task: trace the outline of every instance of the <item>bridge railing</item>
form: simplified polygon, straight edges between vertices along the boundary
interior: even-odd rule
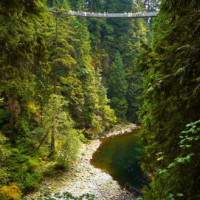
[[[50,11],[56,13],[62,13],[66,15],[75,16],[86,17],[103,18],[139,18],[152,17],[156,17],[158,13],[159,12],[145,12],[129,13],[96,13],[75,11],[60,11],[56,9],[47,9]]]
[[[78,16],[87,17],[104,18],[133,18],[150,17],[156,17],[158,13],[159,12],[155,12],[141,13],[87,13],[85,12],[81,13],[77,12],[69,13],[70,12],[66,13],[67,15]]]

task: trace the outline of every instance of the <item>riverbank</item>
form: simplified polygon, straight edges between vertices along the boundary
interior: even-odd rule
[[[113,180],[113,178],[108,174],[100,169],[95,168],[94,166],[90,164],[90,160],[91,160],[94,153],[99,147],[101,143],[100,139],[91,141],[89,144],[83,144],[80,150],[79,155],[79,159],[69,171],[65,173],[61,176],[56,177],[52,179],[47,179],[43,182],[42,186],[43,188],[47,187],[53,192],[69,192],[76,196],[78,196],[87,193],[92,194],[96,196],[98,200],[133,200],[135,199],[133,195],[125,189],[121,188],[117,181]],[[101,138],[106,137],[110,137],[116,135],[128,133],[132,132],[132,131],[138,127],[134,124],[130,124],[128,125],[118,125],[108,132],[104,134]]]

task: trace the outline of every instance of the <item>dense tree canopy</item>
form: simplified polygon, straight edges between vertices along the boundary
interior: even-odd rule
[[[199,144],[200,120],[199,116],[200,76],[200,33],[199,16],[200,2],[196,0],[133,0],[39,0],[0,0],[0,198],[5,199],[5,192],[13,189],[17,191],[16,198],[20,199],[22,195],[21,190],[25,193],[38,188],[43,176],[48,175],[59,169],[69,169],[76,159],[79,147],[90,139],[98,137],[118,122],[127,121],[137,122],[139,112],[141,124],[140,140],[142,149],[142,166],[144,173],[149,177],[150,185],[144,189],[144,200],[171,200],[175,199],[188,200],[196,200],[200,198],[200,180],[199,171],[200,163]],[[140,12],[145,10],[152,11],[158,10],[160,4],[160,12],[152,27],[154,20],[146,19],[109,19],[81,18],[63,15],[62,12],[56,13],[50,13],[46,7],[54,7],[59,9],[94,12]]]
[[[26,2],[13,0],[8,2],[4,1],[0,1],[0,33],[1,54],[0,59],[0,122],[1,126],[0,145],[0,156],[1,162],[0,167],[1,175],[0,184],[10,184],[14,182],[19,185],[21,189],[27,192],[32,190],[37,187],[42,176],[47,172],[41,168],[52,161],[52,168],[60,167],[69,168],[73,161],[75,161],[75,156],[82,141],[86,141],[85,137],[90,138],[94,138],[117,123],[114,111],[110,108],[106,90],[102,84],[102,80],[100,74],[100,69],[94,67],[91,51],[89,32],[87,26],[87,21],[83,19],[70,18],[59,14],[54,14],[45,11],[45,5],[43,1],[37,0]],[[70,1],[48,1],[48,6],[69,9]]]
[[[111,107],[115,109],[116,113],[117,116],[123,119],[125,118],[125,115],[128,107],[126,99],[127,87],[126,75],[125,74],[123,65],[121,57],[119,52],[117,52],[115,56],[114,62],[113,65],[113,71],[109,80],[109,91],[108,93],[111,100]]]
[[[144,160],[143,165],[145,171],[155,176],[154,177],[151,187],[147,192],[148,199],[178,199],[178,195],[182,199],[198,199],[200,194],[199,185],[200,178],[198,174],[199,164],[199,152],[195,151],[200,147],[198,142],[199,138],[199,80],[200,73],[199,60],[199,22],[198,24],[199,15],[197,10],[200,6],[199,1],[183,1],[179,0],[173,1],[167,0],[162,3],[160,13],[156,21],[153,36],[153,44],[151,48],[144,46],[144,50],[140,63],[140,67],[144,74],[144,94],[143,92],[144,103],[141,114],[143,125],[141,140],[144,147]]]

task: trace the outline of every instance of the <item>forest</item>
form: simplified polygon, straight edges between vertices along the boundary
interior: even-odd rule
[[[55,177],[58,171],[69,171],[76,162],[80,150],[83,144],[87,144],[98,138],[117,125],[132,123],[137,124],[141,127],[138,133],[141,155],[140,162],[141,168],[148,180],[148,185],[143,187],[141,196],[137,200],[200,200],[200,194],[200,55],[200,0],[63,0],[0,0],[0,200],[21,200],[28,194],[38,190],[45,177]],[[160,11],[155,18],[135,18],[125,19],[103,18],[89,18],[64,15],[65,11],[81,11],[99,13],[129,13],[143,12]],[[94,195],[86,194],[75,198],[70,194],[66,194],[55,199],[96,199]],[[49,194],[38,199],[43,200],[54,199]],[[51,8],[55,8],[57,12],[51,12]]]

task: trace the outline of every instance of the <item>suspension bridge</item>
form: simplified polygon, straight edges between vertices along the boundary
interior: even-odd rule
[[[106,12],[102,13],[86,12],[82,11],[63,11],[55,9],[49,9],[51,12],[56,13],[61,13],[65,15],[72,16],[84,17],[93,18],[149,18],[156,17],[158,13],[159,12],[149,12],[143,11],[145,12],[129,13],[131,12],[125,13],[110,13]]]

